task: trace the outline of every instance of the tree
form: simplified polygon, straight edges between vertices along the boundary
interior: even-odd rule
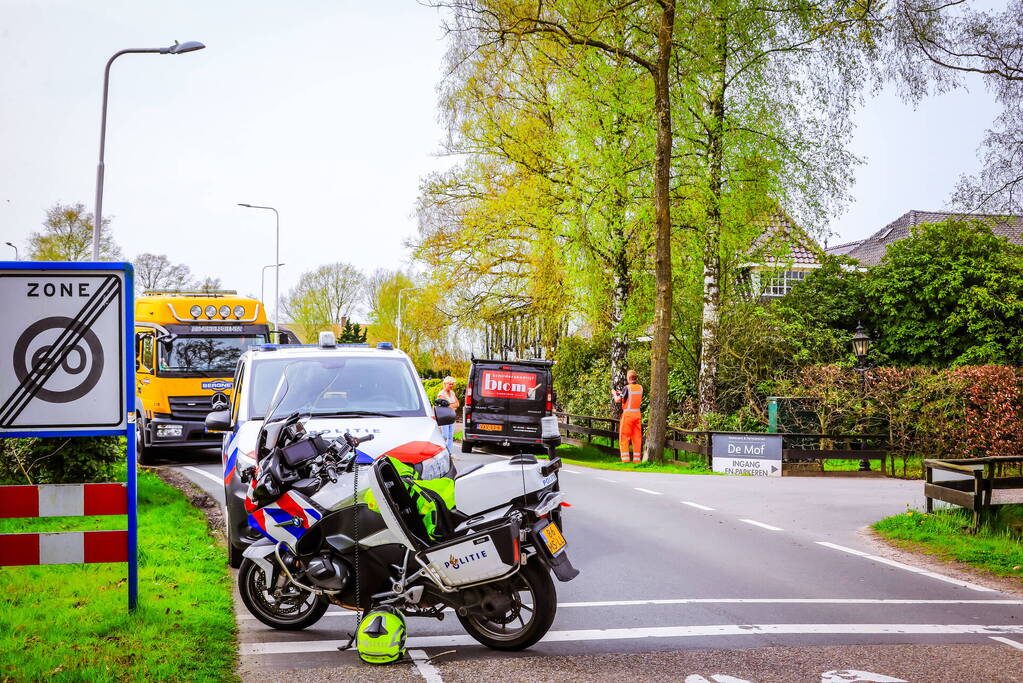
[[[185,290],[192,286],[192,275],[189,267],[184,264],[172,264],[167,256],[162,254],[142,253],[135,257],[133,263],[136,289],[141,292],[162,289],[178,289]]]
[[[437,360],[449,361],[451,357],[449,339],[450,317],[443,309],[443,288],[435,283],[425,283],[418,286],[409,275],[401,271],[379,270],[370,277],[366,290],[366,302],[370,310],[368,339],[371,343],[390,342],[410,356],[420,370],[432,367]]]
[[[87,213],[82,203],[68,204],[57,203],[47,211],[42,231],[32,233],[29,238],[29,259],[39,261],[80,261],[92,259],[93,224],[93,214]],[[122,254],[109,229],[109,219],[104,219],[100,245],[100,260],[119,260]]]
[[[350,321],[346,321],[340,335],[336,340],[340,343],[365,343],[367,340],[368,329]]]
[[[871,321],[878,334],[876,346],[896,364],[934,366],[993,364],[1023,364],[1023,337],[1018,333],[1023,327],[1023,248],[993,234],[989,226],[981,221],[952,220],[915,227],[912,236],[890,245],[881,263],[871,271],[866,283],[867,303],[873,314]]]
[[[196,282],[196,289],[207,293],[214,292],[222,287],[222,282],[220,278],[208,276]]]
[[[365,276],[355,267],[342,262],[324,265],[302,274],[297,285],[291,290],[283,302],[284,311],[292,323],[304,330],[305,336],[310,337],[318,330],[328,329],[336,330],[344,325],[352,311],[361,299],[365,285]]]
[[[654,271],[655,279],[654,329],[651,355],[650,404],[646,459],[662,460],[666,433],[668,356],[672,316],[672,284],[670,179],[673,142],[671,100],[671,65],[674,52],[676,0],[636,0],[616,2],[610,7],[600,3],[557,1],[531,4],[493,0],[453,0],[435,4],[452,9],[457,17],[490,41],[514,44],[535,40],[585,50],[596,50],[649,78],[648,105],[655,124],[652,202],[655,231]]]
[[[893,42],[889,69],[909,99],[919,100],[932,89],[940,93],[964,85],[968,75],[978,75],[1004,108],[981,142],[980,153],[984,168],[975,176],[962,176],[952,198],[957,205],[970,212],[1023,213],[1023,56],[1023,0],[1009,0],[1001,12],[974,9],[968,0],[901,0],[895,4],[891,17]]]

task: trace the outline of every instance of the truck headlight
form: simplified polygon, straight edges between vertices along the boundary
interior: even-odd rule
[[[181,438],[183,431],[182,425],[172,424],[158,424],[156,427],[156,438]]]
[[[245,311],[244,307],[240,305],[234,307],[234,313],[235,317],[240,319],[244,315]]]
[[[219,313],[222,318],[227,318],[231,313],[231,307],[225,304],[220,307]]]
[[[198,318],[202,314],[203,310],[200,305],[193,305],[190,310],[191,316],[194,318]]]
[[[216,315],[217,311],[217,307],[211,304],[205,307],[205,312],[208,318],[212,318]]]

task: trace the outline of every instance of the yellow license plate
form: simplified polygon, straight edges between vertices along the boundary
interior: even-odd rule
[[[556,554],[567,545],[567,542],[558,528],[556,524],[552,522],[541,530],[541,534],[548,549],[552,555]]]
[[[478,429],[486,431],[496,431],[498,432],[502,430],[502,425],[498,424],[494,424],[478,423],[477,426]]]

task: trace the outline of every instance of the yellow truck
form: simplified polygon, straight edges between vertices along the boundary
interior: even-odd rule
[[[138,460],[144,464],[152,462],[157,452],[171,448],[221,446],[222,436],[206,432],[204,421],[209,412],[226,408],[230,403],[237,359],[251,346],[270,342],[270,332],[264,308],[259,300],[239,296],[233,290],[191,291],[150,291],[136,298],[135,317],[136,355],[136,426]]]

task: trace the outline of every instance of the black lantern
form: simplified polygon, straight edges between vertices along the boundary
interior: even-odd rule
[[[868,353],[872,341],[865,331],[861,323],[859,323],[856,329],[851,341],[853,352],[860,364],[862,365]]]

